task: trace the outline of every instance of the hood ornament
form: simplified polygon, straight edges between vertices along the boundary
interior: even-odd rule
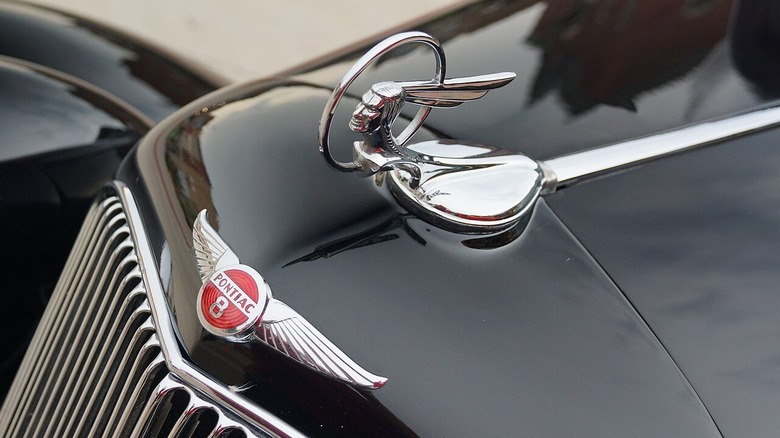
[[[540,164],[514,151],[459,141],[438,140],[407,145],[412,136],[419,130],[432,108],[450,108],[485,96],[490,90],[502,87],[512,81],[516,75],[508,72],[461,78],[446,78],[446,60],[442,47],[436,39],[422,32],[406,32],[387,38],[361,57],[335,88],[323,112],[319,127],[320,150],[329,165],[338,171],[355,172],[364,177],[382,173],[389,174],[388,186],[400,204],[430,223],[458,232],[479,233],[499,231],[510,227],[529,211],[548,179]],[[347,89],[372,62],[393,49],[412,43],[427,45],[434,51],[436,68],[433,79],[417,81],[389,81],[376,83],[364,94],[349,123],[350,129],[363,135],[363,141],[356,141],[353,146],[353,162],[341,162],[330,151],[329,134],[335,112]],[[421,106],[416,114],[397,138],[391,130],[403,107],[407,103]]]
[[[320,373],[364,389],[379,389],[387,379],[368,372],[353,361],[297,312],[282,302],[272,297],[271,291],[261,275],[251,267],[240,263],[237,256],[208,222],[205,208],[198,215],[193,224],[193,240],[198,269],[203,283],[197,296],[197,315],[204,328],[212,334],[234,342],[245,342],[260,341],[295,361]]]
[[[355,172],[364,177],[376,175],[377,186],[386,182],[390,191],[402,206],[424,220],[449,231],[497,236],[507,231],[517,232],[539,196],[611,172],[632,167],[695,148],[707,146],[753,132],[777,126],[780,119],[780,108],[770,106],[742,114],[707,120],[697,124],[536,162],[515,151],[454,140],[427,141],[406,145],[433,108],[453,107],[484,96],[488,91],[508,84],[515,76],[514,72],[461,78],[445,78],[446,64],[443,50],[436,38],[421,32],[406,32],[389,37],[370,50],[351,67],[336,87],[327,102],[319,123],[320,151],[329,165],[340,172]],[[354,142],[351,162],[338,161],[331,152],[329,134],[335,112],[350,85],[377,59],[388,52],[408,44],[421,44],[432,48],[437,66],[432,80],[425,81],[381,82],[373,85],[359,103],[349,123],[350,129],[363,135],[363,140]],[[421,106],[404,131],[396,138],[391,128],[406,103]]]

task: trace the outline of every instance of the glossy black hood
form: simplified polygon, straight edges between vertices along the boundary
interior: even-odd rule
[[[780,326],[778,322],[780,259],[776,244],[780,227],[780,202],[778,198],[780,155],[777,150],[780,131],[775,129],[567,189],[547,198],[549,203],[631,300],[688,377],[725,436],[773,436],[780,428],[780,419],[773,413],[780,400],[777,382],[780,378]]]
[[[11,57],[45,66],[78,78],[102,89],[122,100],[140,111],[154,121],[158,121],[183,105],[227,83],[222,79],[176,57],[172,54],[113,29],[88,20],[34,5],[2,1],[0,5],[0,55]]]
[[[157,246],[161,274],[183,343],[193,362],[226,383],[247,389],[241,393],[308,434],[330,436],[505,435],[609,435],[629,431],[633,435],[717,436],[717,431],[702,403],[656,338],[620,291],[541,200],[530,220],[502,235],[485,238],[458,235],[439,230],[404,211],[370,180],[333,172],[325,164],[314,141],[300,135],[300,125],[314,126],[330,91],[293,82],[250,84],[223,91],[195,103],[156,127],[139,146],[135,159],[120,174],[139,196],[146,223]],[[260,271],[277,297],[297,310],[361,365],[390,379],[377,391],[359,391],[299,366],[262,344],[232,344],[209,335],[196,319],[196,297],[200,284],[192,241],[192,223],[200,209],[207,209],[213,225],[244,263]]]
[[[601,217],[576,199],[567,210],[566,198],[577,196],[577,186],[538,202],[529,220],[498,236],[455,235],[425,223],[404,210],[373,180],[332,172],[317,151],[316,126],[331,88],[355,57],[350,54],[290,79],[250,83],[224,89],[199,100],[164,120],[144,139],[118,175],[136,194],[158,258],[160,272],[183,348],[195,364],[307,434],[326,436],[720,436],[719,427],[696,391],[699,371],[676,363],[675,349],[693,348],[683,333],[654,326],[670,322],[644,315],[656,305],[654,290],[622,290],[613,280],[612,265],[633,279],[629,267],[605,264],[589,247],[600,238],[622,242],[623,234],[600,227],[583,246],[572,231]],[[452,76],[517,69],[517,83],[461,109],[434,112],[422,137],[451,137],[521,150],[539,160],[754,107],[772,96],[771,89],[745,79],[729,47],[737,47],[744,29],[734,24],[726,40],[730,2],[667,2],[647,3],[605,1],[574,8],[567,2],[483,2],[421,27],[444,40]],[[208,211],[211,224],[245,264],[259,270],[277,297],[298,311],[358,363],[390,380],[377,391],[358,390],[299,366],[262,344],[235,344],[215,338],[203,329],[196,316],[196,298],[200,283],[192,240],[192,223],[203,208]],[[425,51],[410,51],[387,59],[356,82],[350,94],[358,95],[376,81],[426,77],[431,61]],[[335,130],[330,141],[347,149],[354,139],[345,128]],[[625,200],[626,211],[646,212],[640,197]],[[605,195],[599,208],[610,209],[608,190],[584,195],[582,200]],[[651,178],[629,184],[661,187]],[[666,336],[681,343],[666,351]],[[343,117],[357,101],[347,97]],[[677,30],[685,22],[685,38]],[[663,16],[676,26],[664,26]]]

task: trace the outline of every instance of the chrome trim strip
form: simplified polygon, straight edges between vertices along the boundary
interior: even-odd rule
[[[587,178],[622,169],[691,149],[706,146],[776,126],[780,123],[780,106],[756,110],[748,113],[714,121],[705,122],[672,131],[567,155],[547,160],[544,163],[554,174],[557,179],[555,183],[546,185],[548,189],[559,189]]]
[[[279,418],[247,400],[211,378],[185,360],[178,348],[173,319],[170,314],[161,281],[157,271],[155,260],[143,224],[142,218],[129,188],[121,181],[114,181],[112,185],[122,203],[136,248],[144,284],[147,288],[148,298],[156,325],[159,342],[170,372],[188,386],[200,392],[229,409],[236,415],[251,424],[257,425],[272,436],[281,438],[304,437],[301,433]]]
[[[159,372],[164,364],[164,358],[161,357],[159,341],[154,333],[143,345],[137,354],[133,356],[129,372],[126,376],[122,373],[116,373],[110,387],[113,393],[121,389],[117,398],[113,399],[113,403],[104,402],[97,418],[102,419],[108,416],[107,423],[94,421],[89,436],[95,436],[103,431],[107,431],[113,435],[118,435],[122,433],[122,428],[136,406],[142,391],[150,385],[150,380],[155,373]]]

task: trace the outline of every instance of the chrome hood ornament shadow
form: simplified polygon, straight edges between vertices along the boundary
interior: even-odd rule
[[[292,308],[272,297],[271,290],[260,274],[251,267],[240,263],[238,257],[208,222],[205,209],[198,214],[193,225],[193,240],[198,269],[203,283],[199,291],[197,301],[197,315],[203,327],[212,334],[234,342],[245,342],[260,341],[293,360],[322,374],[364,389],[376,389],[384,385],[387,379],[368,372],[352,360]]]

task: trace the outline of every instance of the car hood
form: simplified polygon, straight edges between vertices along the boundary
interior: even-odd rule
[[[773,435],[780,427],[780,420],[772,413],[780,400],[775,382],[780,379],[780,326],[777,322],[780,255],[774,246],[778,240],[780,201],[778,197],[780,158],[776,148],[780,132],[775,129],[570,188],[548,197],[547,201],[636,307],[688,378],[710,411],[724,435],[753,436]]]
[[[498,236],[459,235],[437,229],[404,211],[371,180],[331,171],[317,151],[315,142],[300,135],[300,126],[315,126],[330,91],[293,82],[248,84],[203,98],[154,128],[119,175],[136,191],[157,251],[163,282],[184,348],[196,364],[228,384],[247,389],[241,393],[310,435],[443,435],[613,435],[628,432],[633,435],[717,436],[716,428],[703,404],[650,328],[602,268],[541,199],[528,221]],[[244,263],[260,271],[276,297],[291,306],[362,366],[390,379],[377,391],[358,391],[315,373],[258,344],[233,344],[208,334],[198,322],[195,309],[199,283],[191,227],[200,210],[207,209],[212,224]],[[345,135],[334,135],[334,142],[345,141]]]
[[[774,259],[766,245],[776,231],[771,159],[755,169],[744,150],[771,156],[771,131],[566,189],[539,200],[529,220],[498,236],[457,235],[436,228],[407,213],[372,180],[332,172],[317,151],[315,129],[331,88],[363,48],[309,68],[293,78],[237,85],[198,100],[159,124],[141,143],[119,175],[137,193],[184,350],[193,362],[306,434],[331,436],[587,435],[710,436],[777,430],[769,410],[777,401],[770,385],[777,373],[771,309]],[[730,49],[744,43],[738,28],[725,39],[730,3],[720,1],[686,16],[685,2],[670,2],[687,22],[686,39],[655,30],[664,11],[644,3],[625,18],[559,3],[487,2],[470,6],[420,27],[442,38],[452,76],[516,70],[516,83],[462,109],[433,112],[420,138],[455,138],[521,150],[534,159],[545,159],[744,110],[772,98],[772,89],[753,79]],[[390,380],[378,391],[357,390],[292,363],[262,344],[231,344],[208,334],[197,320],[195,302],[200,284],[192,240],[192,223],[203,208],[209,212],[211,223],[243,262],[261,272],[276,296],[295,309],[358,363]],[[403,51],[372,68],[354,84],[351,95],[358,95],[376,81],[425,77],[432,62],[425,51]],[[762,247],[768,255],[740,258],[760,261],[741,273],[724,254],[748,255]],[[330,143],[347,148],[353,140],[345,130],[335,130]],[[764,193],[760,208],[749,196]]]

